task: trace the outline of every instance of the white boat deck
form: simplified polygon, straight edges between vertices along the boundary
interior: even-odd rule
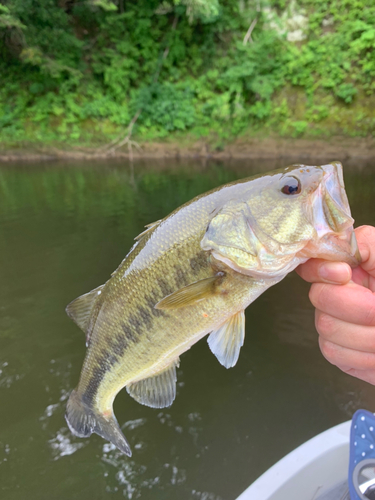
[[[236,500],[320,500],[332,498],[346,498],[345,492],[337,497],[338,489],[345,490],[348,471],[349,457],[349,441],[351,421],[347,421],[332,428],[314,437],[291,452],[269,469],[242,493]],[[336,497],[329,494],[334,488]]]

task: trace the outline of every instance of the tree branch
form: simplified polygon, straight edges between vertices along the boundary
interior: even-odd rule
[[[252,22],[250,25],[248,30],[243,40],[243,45],[246,45],[249,40],[250,40],[251,43],[253,43],[253,40],[251,36],[252,32],[257,24],[258,18],[256,17]]]

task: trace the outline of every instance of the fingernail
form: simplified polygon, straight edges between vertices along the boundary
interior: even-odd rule
[[[324,262],[320,267],[318,272],[320,277],[326,282],[335,284],[339,284],[346,283],[351,277],[351,272],[350,268],[347,264],[338,262]]]

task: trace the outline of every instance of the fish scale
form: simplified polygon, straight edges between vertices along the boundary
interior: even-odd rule
[[[319,242],[312,214],[319,212],[319,228],[327,227],[323,256],[335,260],[342,259],[354,265],[357,261],[352,246],[353,222],[346,196],[342,191],[339,163],[320,167],[291,166],[266,175],[234,182],[193,199],[162,220],[148,226],[107,283],[72,302],[67,308],[68,315],[86,332],[88,347],[78,385],[69,398],[66,417],[69,426],[74,434],[85,438],[94,432],[109,440],[127,455],[131,454],[130,448],[118,425],[112,409],[115,396],[125,385],[131,396],[143,404],[155,407],[169,406],[175,397],[176,371],[180,356],[202,337],[210,333],[209,344],[212,351],[225,367],[235,366],[244,338],[244,309],[262,293],[309,257],[319,256]],[[327,178],[334,187],[334,193],[328,193]],[[289,181],[297,188],[285,189]],[[322,220],[328,218],[327,224],[322,226]],[[310,209],[320,204],[321,208]]]

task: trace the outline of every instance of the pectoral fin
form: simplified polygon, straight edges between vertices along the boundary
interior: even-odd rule
[[[105,285],[102,285],[89,292],[77,298],[67,305],[66,312],[69,317],[75,322],[84,333],[87,333],[87,330],[90,318],[96,298],[101,294],[102,289]]]
[[[127,391],[137,402],[155,408],[162,408],[170,406],[173,402],[176,396],[176,369],[179,365],[179,358],[177,358],[169,367],[153,377],[147,378],[134,383],[126,387]]]
[[[221,283],[224,273],[218,273],[217,275],[192,283],[165,297],[159,302],[155,306],[156,309],[171,309],[183,307],[191,305],[197,302],[212,296],[216,293],[216,286]]]
[[[215,355],[220,363],[227,368],[233,367],[237,362],[240,353],[240,349],[244,342],[245,332],[245,316],[243,310],[233,316],[218,329],[211,333],[208,338],[208,343],[211,350]]]

